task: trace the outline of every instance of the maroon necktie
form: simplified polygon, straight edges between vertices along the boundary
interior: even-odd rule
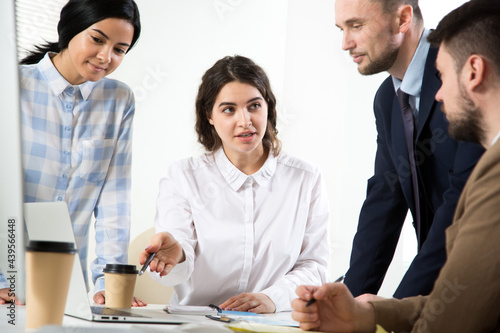
[[[414,201],[416,213],[416,220],[417,226],[420,226],[420,207],[418,187],[418,183],[414,149],[415,145],[415,123],[414,114],[411,106],[409,100],[410,95],[399,89],[397,91],[398,99],[402,112],[406,141],[408,151],[411,174],[413,189]]]

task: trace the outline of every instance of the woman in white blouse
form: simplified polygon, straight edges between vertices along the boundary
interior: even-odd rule
[[[280,142],[277,137],[275,99],[265,72],[250,59],[240,56],[219,59],[203,76],[196,102],[196,129],[199,142],[208,150],[205,155],[179,161],[170,166],[166,175],[161,179],[155,224],[157,232],[140,258],[141,264],[145,262],[150,253],[158,253],[149,266],[152,277],[163,285],[176,286],[170,304],[195,305],[219,304],[222,309],[268,313],[291,309],[290,302],[296,297],[295,290],[298,285],[320,285],[328,280],[329,247],[328,236],[329,211],[320,173],[316,167],[304,161],[280,152]]]

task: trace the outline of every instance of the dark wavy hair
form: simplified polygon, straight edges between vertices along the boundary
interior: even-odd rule
[[[456,72],[459,73],[467,60],[471,55],[475,54],[483,56],[491,63],[497,74],[500,76],[500,0],[471,0],[451,12],[440,21],[436,29],[431,32],[428,37],[429,42],[436,46],[443,43],[452,57],[454,62]]]
[[[26,57],[21,60],[20,64],[34,64],[39,62],[47,52],[54,52],[58,53],[67,48],[72,38],[95,23],[108,18],[116,18],[123,19],[131,23],[134,28],[134,32],[132,42],[127,52],[133,47],[139,37],[141,31],[140,16],[138,8],[136,4],[133,0],[69,0],[67,4],[61,9],[60,18],[57,28],[59,38],[58,42],[50,42],[36,46]]]
[[[209,123],[208,119],[211,115],[217,97],[222,88],[227,84],[234,81],[251,85],[260,91],[268,106],[268,115],[266,132],[263,138],[263,143],[265,147],[272,150],[274,155],[277,156],[281,149],[281,143],[277,137],[277,122],[276,99],[272,91],[269,80],[263,69],[254,63],[251,59],[241,56],[235,56],[227,56],[219,60],[209,69],[205,72],[198,90],[196,101],[196,123],[195,128],[198,136],[198,140],[205,148],[209,152],[213,152],[222,146],[222,142],[214,127]]]

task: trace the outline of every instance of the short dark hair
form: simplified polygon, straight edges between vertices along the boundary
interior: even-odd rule
[[[419,22],[423,23],[423,18],[421,10],[418,3],[418,0],[371,0],[381,3],[383,8],[384,12],[389,13],[394,13],[395,10],[400,6],[404,5],[408,5],[412,6],[414,18]]]
[[[196,123],[195,128],[198,136],[198,140],[205,148],[209,152],[213,152],[222,146],[222,142],[214,128],[209,122],[208,118],[212,113],[216,98],[223,87],[230,82],[239,82],[251,85],[257,88],[267,103],[268,109],[268,118],[266,132],[263,138],[263,143],[266,148],[272,149],[274,155],[279,155],[281,144],[277,137],[277,122],[276,99],[272,91],[270,83],[265,71],[250,59],[242,56],[237,55],[235,56],[227,56],[219,60],[209,69],[205,72],[198,90],[196,101]]]
[[[69,0],[62,9],[60,15],[60,19],[57,28],[59,38],[58,42],[51,42],[44,44],[35,46],[35,49],[28,54],[25,58],[21,60],[21,64],[34,64],[39,62],[47,52],[59,52],[67,48],[72,38],[95,23],[108,18],[116,18],[123,19],[131,23],[134,29],[133,39],[127,52],[133,47],[139,37],[141,31],[140,16],[138,8],[136,4],[133,0]]]
[[[474,54],[480,55],[486,58],[492,64],[496,72],[500,77],[500,0],[471,0],[451,12],[442,19],[435,30],[430,33],[428,40],[434,45],[438,46],[441,44],[445,45],[448,51],[454,60],[457,72],[460,72],[468,58]]]

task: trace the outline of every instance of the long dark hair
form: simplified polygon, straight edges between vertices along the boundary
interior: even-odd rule
[[[34,50],[29,53],[25,58],[21,60],[20,64],[34,64],[39,62],[47,52],[60,52],[68,47],[68,45],[72,38],[95,23],[108,18],[116,18],[123,19],[131,23],[134,28],[134,33],[131,45],[127,52],[131,49],[139,37],[141,29],[139,10],[136,4],[133,0],[71,0],[61,9],[60,18],[57,28],[59,38],[58,42],[50,42],[40,45],[36,45]]]
[[[196,123],[195,127],[198,137],[198,141],[204,146],[207,151],[212,152],[222,146],[222,142],[214,127],[209,122],[207,116],[211,115],[216,98],[222,88],[227,84],[235,81],[251,85],[258,89],[267,103],[268,107],[268,117],[266,133],[263,138],[263,143],[266,148],[271,149],[276,157],[280,152],[281,144],[277,137],[278,131],[276,127],[277,122],[276,99],[271,89],[271,85],[267,76],[263,69],[254,63],[251,59],[237,55],[233,57],[228,56],[219,60],[209,69],[203,75],[196,100]]]

